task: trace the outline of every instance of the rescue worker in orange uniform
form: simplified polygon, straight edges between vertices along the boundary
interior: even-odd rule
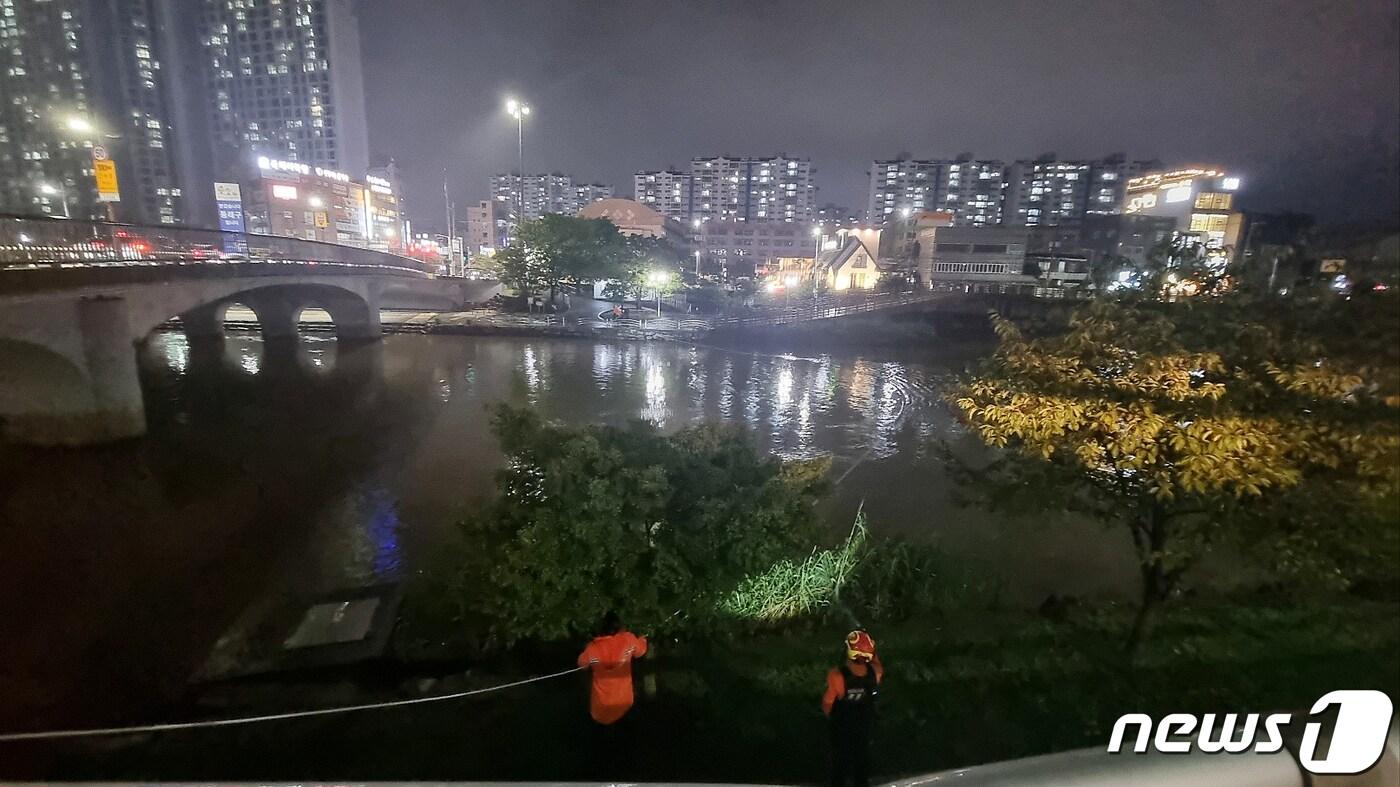
[[[822,711],[829,717],[832,749],[831,784],[835,787],[866,787],[869,783],[869,748],[874,719],[874,704],[883,676],[883,667],[876,653],[874,640],[863,629],[849,632],[846,638],[846,660],[837,668],[830,670],[827,677],[827,687],[822,699]]]
[[[611,611],[605,616],[599,635],[593,638],[578,657],[578,666],[591,672],[590,714],[595,723],[594,754],[596,777],[614,779],[619,769],[626,770],[632,758],[631,725],[623,721],[634,702],[632,660],[646,656],[648,645],[646,638],[636,636],[624,628],[617,613]]]
[[[609,612],[604,620],[601,633],[588,644],[578,658],[578,667],[591,671],[592,681],[590,700],[590,714],[598,724],[609,725],[618,722],[632,706],[634,698],[631,664],[633,659],[645,656],[648,648],[647,640],[625,630],[616,612]]]

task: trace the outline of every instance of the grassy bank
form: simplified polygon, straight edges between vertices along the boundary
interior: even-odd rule
[[[1071,608],[1058,623],[1032,613],[989,610],[937,613],[871,627],[888,669],[875,746],[878,775],[883,778],[1105,743],[1115,717],[1126,712],[1258,711],[1302,708],[1330,689],[1369,687],[1400,695],[1400,606],[1344,596],[1303,601],[1259,596],[1187,600],[1169,607],[1135,667],[1124,663],[1121,646],[1130,611],[1111,607]],[[163,779],[571,779],[608,776],[671,781],[820,782],[825,768],[825,726],[817,705],[825,671],[837,662],[844,621],[818,618],[774,632],[736,631],[703,639],[655,641],[655,656],[640,672],[654,674],[657,693],[638,702],[635,768],[626,772],[591,772],[585,678],[569,677],[471,700],[310,720],[164,736],[126,747],[96,749],[75,745],[49,750],[52,776]],[[489,684],[529,672],[554,670],[570,662],[580,643],[543,645],[511,667],[472,675],[470,683]]]

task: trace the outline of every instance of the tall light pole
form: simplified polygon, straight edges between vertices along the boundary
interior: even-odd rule
[[[63,219],[71,219],[65,188],[61,186],[57,188],[48,183],[40,183],[39,190],[43,195],[51,197],[56,195],[60,197],[63,209]]]
[[[518,167],[517,218],[516,225],[518,234],[518,225],[524,221],[524,179],[525,175],[523,163],[523,121],[531,113],[530,105],[509,98],[506,105],[507,112],[517,121],[518,139]]]
[[[701,274],[701,253],[699,231],[701,227],[701,219],[693,219],[692,224],[694,230],[693,239],[695,246],[695,275],[698,285]]]
[[[72,137],[96,145],[100,138],[116,141],[122,139],[122,135],[107,132],[99,128],[94,122],[84,115],[76,114],[68,114],[56,119],[60,126]],[[107,221],[116,222],[115,202],[109,200],[106,204]],[[65,195],[65,213],[67,208]]]
[[[821,249],[821,227],[819,225],[812,227],[812,233],[814,240],[814,255],[812,268],[813,280],[813,294],[814,306],[818,296],[819,285],[818,272],[818,261]]]
[[[670,273],[665,271],[652,271],[647,276],[647,281],[655,288],[656,294],[656,302],[657,316],[661,317],[661,304],[662,288],[670,281]]]

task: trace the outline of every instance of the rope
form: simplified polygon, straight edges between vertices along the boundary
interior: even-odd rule
[[[264,715],[189,722],[89,729],[0,734],[0,742],[73,738],[156,732],[239,725],[279,720],[335,714],[444,701],[503,690],[558,677],[581,671],[577,666],[569,669],[490,687],[437,696]]]

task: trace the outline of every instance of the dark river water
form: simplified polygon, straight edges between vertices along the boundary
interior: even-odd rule
[[[1133,586],[1132,561],[1122,535],[1048,513],[1008,518],[961,506],[931,444],[945,439],[961,450],[976,450],[940,401],[940,389],[977,351],[957,346],[902,353],[751,352],[675,343],[619,343],[537,338],[390,336],[380,344],[341,347],[331,338],[305,337],[294,346],[268,345],[252,334],[192,346],[180,332],[156,335],[141,352],[151,434],[119,446],[59,452],[0,447],[0,471],[11,482],[0,500],[0,617],[7,622],[0,657],[4,728],[32,728],[38,719],[73,721],[131,717],[208,666],[211,652],[236,660],[241,632],[265,610],[326,591],[395,581],[422,567],[455,534],[454,521],[491,491],[501,457],[489,428],[489,403],[528,403],[549,417],[576,424],[649,420],[668,430],[711,420],[741,424],[764,449],[783,457],[832,456],[835,491],[822,513],[833,529],[845,529],[863,503],[873,529],[935,541],[966,567],[1001,585],[1007,601],[1034,605],[1049,594],[1116,595]]]

